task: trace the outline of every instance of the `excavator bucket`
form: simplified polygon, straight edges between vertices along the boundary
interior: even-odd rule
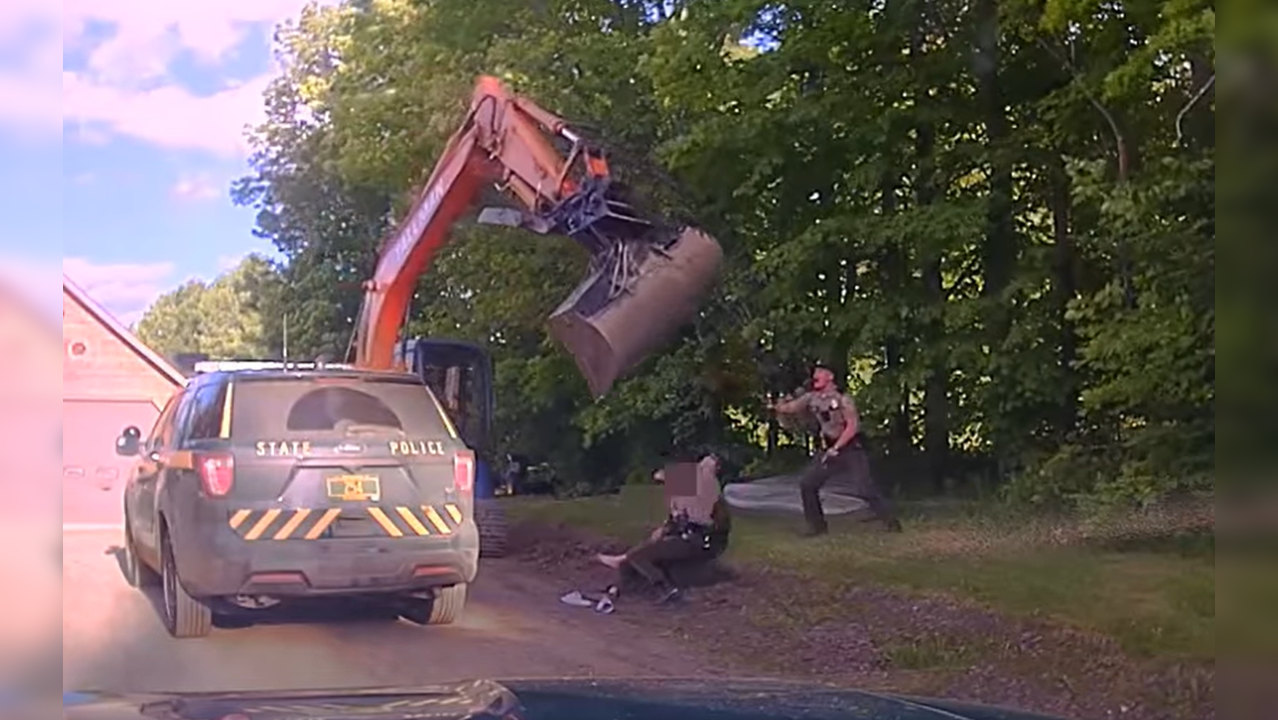
[[[670,340],[679,329],[694,318],[715,281],[724,254],[714,238],[695,228],[686,228],[666,247],[646,246],[622,262],[612,262],[595,269],[556,310],[549,319],[550,332],[573,357],[595,398],[605,395],[617,380]]]

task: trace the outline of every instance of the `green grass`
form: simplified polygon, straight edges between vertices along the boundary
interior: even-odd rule
[[[954,670],[963,668],[987,653],[988,649],[977,645],[961,642],[956,639],[943,636],[933,636],[912,641],[893,643],[884,648],[886,659],[894,667],[906,670]]]
[[[904,507],[907,530],[901,534],[881,533],[877,527],[847,518],[832,518],[832,534],[813,541],[795,537],[801,518],[735,514],[729,560],[749,566],[790,570],[829,584],[872,582],[923,592],[945,593],[972,599],[1009,614],[1046,617],[1109,635],[1135,656],[1208,661],[1216,654],[1214,541],[1210,531],[1193,531],[1185,517],[1175,514],[1119,518],[1100,523],[1062,517],[1030,517],[996,507],[932,503]],[[662,517],[659,493],[653,487],[627,487],[618,495],[562,501],[520,497],[509,502],[514,519],[576,528],[628,541],[641,537]],[[959,649],[930,648],[896,648],[906,665],[947,664],[961,660]]]

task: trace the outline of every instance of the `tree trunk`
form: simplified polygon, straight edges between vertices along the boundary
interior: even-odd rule
[[[1053,255],[1053,304],[1060,335],[1058,362],[1063,379],[1062,400],[1057,431],[1062,436],[1068,436],[1076,427],[1079,408],[1079,383],[1077,371],[1074,365],[1077,355],[1078,338],[1073,324],[1067,317],[1068,304],[1078,293],[1077,269],[1078,259],[1073,234],[1072,191],[1070,178],[1066,170],[1063,157],[1056,156],[1048,169],[1050,187],[1048,199],[1053,221],[1054,242]]]
[[[934,492],[944,493],[949,455],[949,360],[936,349],[945,347],[944,313],[946,301],[943,285],[941,252],[937,251],[923,258],[923,290],[930,315],[924,331],[925,344],[929,351],[928,373],[924,386],[923,452],[928,480]],[[915,201],[920,208],[935,203],[937,192],[936,169],[934,160],[935,130],[931,123],[921,122],[915,127]],[[910,54],[912,59],[923,54],[923,39],[927,24],[926,5],[920,5],[920,14],[910,39]]]
[[[1190,62],[1190,72],[1191,84],[1188,89],[1186,101],[1177,118],[1177,133],[1183,143],[1202,148],[1215,148],[1216,129],[1215,114],[1210,109],[1215,99],[1215,68],[1207,57],[1193,57]]]
[[[885,443],[890,452],[909,453],[912,449],[909,397],[909,389],[901,379],[898,405],[890,413],[888,436]],[[906,280],[904,249],[894,246],[887,249],[883,262],[882,286],[888,294],[893,292],[893,288],[902,288]],[[884,341],[886,371],[891,375],[900,373],[905,365],[903,336],[896,331]],[[881,208],[884,216],[888,217],[896,213],[898,181],[892,172],[885,172],[881,185]]]
[[[988,156],[990,160],[990,175],[985,238],[982,255],[984,273],[983,296],[985,303],[985,338],[990,352],[989,365],[993,388],[1001,387],[1000,356],[1010,329],[1011,317],[1007,302],[1001,297],[1010,284],[1015,267],[1017,246],[1013,221],[1013,180],[1009,141],[1009,127],[999,75],[1000,60],[999,47],[1000,31],[997,0],[978,0],[976,7],[976,54],[974,69],[988,141]],[[1003,458],[1005,441],[997,431],[991,439],[996,457]],[[991,407],[999,407],[997,391],[991,400]]]

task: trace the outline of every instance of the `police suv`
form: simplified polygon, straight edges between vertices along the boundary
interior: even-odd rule
[[[145,440],[137,427],[125,428],[117,442],[117,453],[137,459],[124,494],[126,566],[134,586],[159,585],[162,590],[164,623],[174,638],[208,635],[214,615],[250,614],[311,599],[358,598],[422,624],[450,624],[460,615],[478,566],[478,533],[473,519],[475,459],[431,390],[414,375],[323,366],[303,369],[278,364],[257,369],[216,370],[197,375],[171,398]]]

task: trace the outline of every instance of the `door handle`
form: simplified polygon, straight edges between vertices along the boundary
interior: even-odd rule
[[[152,451],[144,455],[134,475],[138,484],[146,484],[154,480],[162,465],[160,452]]]

